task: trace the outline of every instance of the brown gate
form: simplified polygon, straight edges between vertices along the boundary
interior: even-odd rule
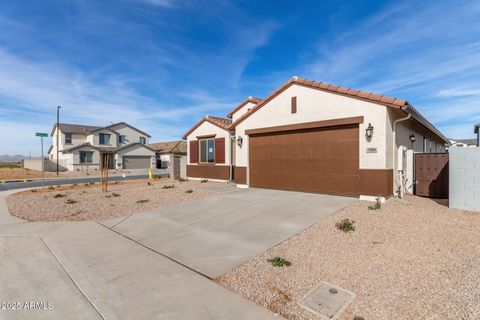
[[[415,189],[415,194],[421,196],[439,198],[448,198],[449,186],[449,167],[448,169],[449,156],[446,152],[441,154],[415,154],[415,179],[417,182]]]

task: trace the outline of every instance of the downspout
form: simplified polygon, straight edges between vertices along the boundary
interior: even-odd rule
[[[392,132],[393,136],[392,147],[392,168],[394,171],[394,175],[393,184],[394,196],[395,194],[395,175],[396,177],[395,168],[395,160],[397,156],[396,151],[396,124],[400,122],[406,121],[410,119],[412,115],[410,114],[409,113],[406,117],[394,120],[393,125]]]
[[[229,181],[232,181],[233,179],[233,152],[235,145],[235,135],[232,135],[232,132],[230,132],[230,156],[229,173]]]

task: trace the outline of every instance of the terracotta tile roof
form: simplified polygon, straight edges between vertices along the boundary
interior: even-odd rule
[[[232,122],[232,120],[228,118],[224,118],[215,116],[208,115],[198,121],[190,130],[188,130],[182,137],[183,139],[187,139],[187,136],[197,128],[204,122],[206,121],[211,123],[223,129],[228,131]]]
[[[282,92],[292,85],[295,84],[317,89],[328,92],[366,101],[373,103],[398,109],[400,109],[406,113],[411,114],[413,119],[414,119],[431,131],[447,143],[450,141],[414,108],[405,100],[387,96],[372,93],[359,90],[342,87],[322,82],[318,82],[311,80],[295,77],[293,77],[262,100],[257,103],[253,108],[230,125],[230,130],[234,129],[237,125],[247,118]]]
[[[230,118],[232,117],[235,112],[236,112],[248,103],[251,102],[252,102],[255,104],[259,103],[261,100],[260,98],[249,96],[248,98],[243,101],[227,114],[227,117]]]
[[[149,147],[160,153],[169,153],[186,154],[187,152],[187,147],[186,142],[181,140],[176,140],[178,141],[171,141],[149,144]]]
[[[232,124],[232,128],[242,121],[282,92],[292,85],[295,84],[306,86],[324,91],[342,95],[388,106],[394,106],[399,108],[404,106],[409,103],[405,100],[392,97],[386,96],[349,88],[342,87],[331,84],[295,77],[293,77],[262,100],[258,102],[256,106],[252,108],[249,112],[243,115]]]

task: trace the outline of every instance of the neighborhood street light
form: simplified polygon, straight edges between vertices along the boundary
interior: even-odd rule
[[[57,106],[57,117],[56,136],[56,171],[57,177],[59,174],[59,111],[61,107],[62,106]]]

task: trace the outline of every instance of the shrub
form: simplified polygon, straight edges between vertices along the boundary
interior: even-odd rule
[[[193,193],[193,190],[192,189],[188,189],[184,192],[187,193]]]
[[[203,177],[200,181],[200,183],[207,183],[208,181],[208,179],[204,178]]]
[[[376,197],[375,203],[373,205],[369,205],[368,208],[368,210],[377,210],[381,208],[381,204],[380,197]]]
[[[279,257],[274,257],[276,258],[266,260],[272,264],[272,265],[276,267],[291,266],[291,262],[283,258]]]
[[[149,181],[147,181],[147,185],[150,186],[152,186],[152,183]]]
[[[54,187],[52,186],[50,186],[46,189],[50,190],[54,190]]]
[[[107,198],[116,197],[120,197],[120,194],[113,192],[114,193],[104,196]]]
[[[32,189],[29,191],[33,192],[37,192],[37,189]]]
[[[355,231],[355,224],[354,226],[355,221],[347,218],[335,224],[336,228],[346,233]]]
[[[149,199],[140,199],[135,202],[139,204],[149,202]]]
[[[89,182],[89,185],[95,185],[95,182]]]
[[[68,196],[65,194],[58,193],[54,195],[54,198],[62,198]]]
[[[77,201],[73,199],[69,198],[65,200],[65,203],[68,204],[72,204],[77,203]]]
[[[89,183],[85,183],[84,185],[88,187],[89,185]]]
[[[164,185],[163,184],[162,189],[170,189],[175,188],[175,185],[173,184],[169,185]]]

